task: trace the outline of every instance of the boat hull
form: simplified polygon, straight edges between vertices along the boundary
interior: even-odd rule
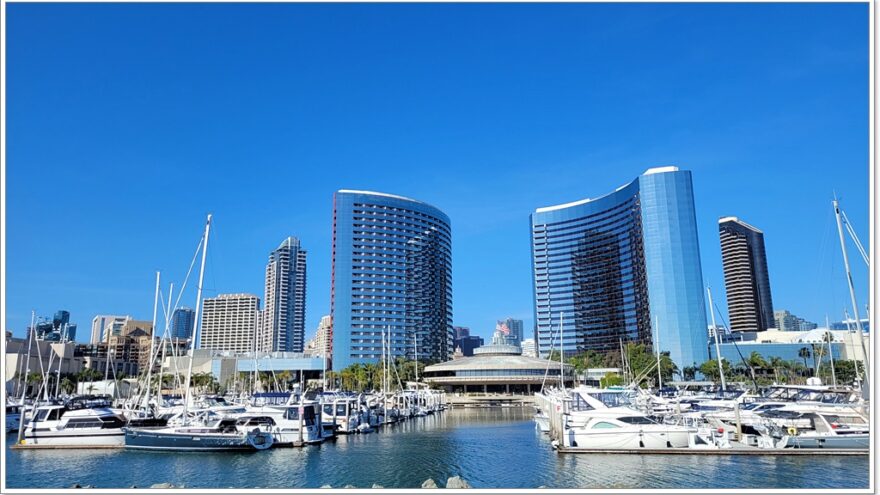
[[[870,436],[867,432],[863,434],[833,435],[826,436],[814,435],[785,436],[777,445],[777,448],[802,448],[819,449],[823,448],[828,449],[868,449],[870,445]]]
[[[26,429],[21,445],[32,447],[43,447],[47,448],[62,447],[80,447],[84,448],[95,447],[123,447],[125,443],[125,434],[122,429],[96,429],[94,430],[76,430],[40,431],[34,432]]]
[[[645,431],[619,432],[621,431],[608,432],[586,431],[582,432],[572,429],[569,434],[570,447],[575,447],[588,449],[619,450],[682,448],[688,447],[688,432],[683,430]]]
[[[212,433],[197,433],[164,429],[151,430],[147,429],[126,429],[124,437],[124,447],[130,449],[176,451],[226,451],[235,450],[248,451],[261,450],[269,447],[274,443],[270,434],[261,434],[258,439],[260,443],[256,445],[249,441],[248,436],[243,434]]]

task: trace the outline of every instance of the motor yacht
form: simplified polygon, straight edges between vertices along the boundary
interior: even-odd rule
[[[124,433],[123,428],[126,424],[125,418],[111,410],[109,399],[95,396],[80,396],[71,398],[61,403],[47,404],[36,407],[32,419],[26,424],[20,444],[24,446],[53,448],[66,447],[70,448],[81,447],[85,448],[104,447],[122,447],[124,443]]]
[[[570,391],[570,409],[563,417],[563,446],[590,449],[617,450],[687,448],[689,444],[689,436],[695,429],[683,426],[663,424],[632,406],[633,394],[626,390],[597,389],[585,387],[579,387]]]

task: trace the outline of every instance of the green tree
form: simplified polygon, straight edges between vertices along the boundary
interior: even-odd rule
[[[61,381],[60,386],[62,390],[66,393],[71,394],[75,389],[75,385],[73,381],[68,377],[64,377]]]
[[[856,380],[863,373],[864,369],[860,361],[852,360],[838,360],[836,359],[834,363],[836,376],[838,385],[852,385]],[[823,363],[820,367],[820,376],[827,377],[830,382],[831,370],[830,363]]]
[[[803,359],[803,363],[805,368],[808,367],[807,363],[807,359],[811,357],[812,354],[809,347],[803,347],[799,349],[798,353],[798,357],[802,358]]]
[[[768,365],[772,370],[774,374],[774,381],[778,383],[784,383],[788,380],[785,380],[786,377],[785,373],[786,365],[784,360],[778,356],[772,356],[768,364]],[[780,382],[780,374],[781,372],[784,379]]]
[[[282,391],[290,390],[290,386],[293,380],[293,373],[288,370],[284,370],[276,373],[276,378]]]
[[[618,386],[623,385],[623,377],[615,373],[611,372],[607,372],[600,380],[600,387],[605,388],[613,386]]]
[[[718,363],[715,359],[710,359],[699,366],[700,373],[713,382],[720,383],[720,376],[718,367]],[[731,376],[731,369],[729,363],[726,359],[722,359],[722,367],[726,377]]]
[[[627,360],[634,377],[641,377],[640,383],[657,384],[657,373],[656,369],[650,370],[656,367],[657,361],[657,357],[651,349],[644,344],[640,343],[628,343],[625,347],[627,355]],[[660,352],[660,366],[662,379],[666,382],[672,380],[673,375],[678,373],[678,369],[674,362],[671,360],[669,352]]]

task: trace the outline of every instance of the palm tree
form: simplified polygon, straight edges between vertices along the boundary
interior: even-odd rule
[[[803,347],[799,349],[798,353],[798,357],[802,358],[804,362],[804,368],[808,367],[807,360],[807,359],[811,357],[811,355],[810,348],[806,347]]]
[[[825,352],[825,347],[821,344],[811,344],[812,352],[813,356],[814,372],[814,376],[818,376],[819,364],[824,356]]]
[[[277,373],[276,377],[280,385],[283,390],[288,390],[290,383],[293,379],[293,374],[288,370],[284,370]]]
[[[63,391],[67,393],[72,393],[75,388],[73,381],[71,381],[68,377],[64,377],[61,381],[60,386]]]
[[[773,356],[770,361],[769,365],[773,369],[775,381],[778,383],[779,381],[779,370],[784,369],[785,365],[785,361],[777,356]]]

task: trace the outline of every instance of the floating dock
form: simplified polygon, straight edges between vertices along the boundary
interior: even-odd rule
[[[869,455],[869,449],[840,449],[806,448],[765,449],[746,445],[732,441],[730,448],[721,449],[691,448],[643,449],[593,449],[557,446],[557,452],[564,454],[621,454],[625,455],[632,454],[667,455],[791,455],[816,455],[851,456],[855,455],[862,456]]]

